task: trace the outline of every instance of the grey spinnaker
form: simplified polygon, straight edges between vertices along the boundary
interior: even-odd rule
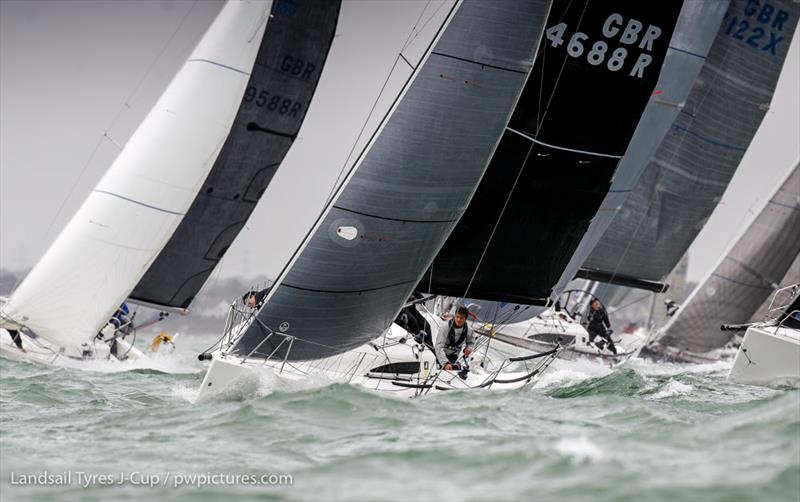
[[[637,184],[584,264],[586,270],[611,276],[623,276],[649,281],[662,281],[675,266],[703,226],[722,196],[769,107],[800,13],[800,4],[791,0],[758,3],[744,0],[733,0],[692,90],[666,136],[649,162]]]
[[[504,1],[455,3],[448,24],[415,73],[395,107],[292,262],[235,348],[239,355],[267,356],[281,340],[263,340],[271,330],[296,337],[289,359],[310,359],[344,352],[377,337],[387,329],[464,210],[487,165],[529,73],[549,5],[548,1]]]
[[[680,360],[690,360],[689,355],[704,354],[724,346],[732,337],[733,332],[720,330],[721,323],[738,324],[747,322],[754,313],[779,285],[800,252],[800,163],[793,168],[767,203],[714,269],[696,288],[679,311],[655,337],[654,341],[647,347],[648,351]]]
[[[213,167],[189,210],[167,244],[130,295],[132,301],[161,307],[187,309],[246,222],[296,138],[314,94],[335,34],[342,0],[299,2],[276,0],[273,5],[256,61],[232,128]]]

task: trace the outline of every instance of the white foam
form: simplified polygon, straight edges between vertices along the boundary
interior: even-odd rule
[[[648,399],[656,400],[671,397],[690,394],[694,389],[694,386],[677,381],[671,379],[661,390],[650,396],[648,396]]]
[[[574,463],[595,462],[602,460],[605,456],[600,448],[586,437],[577,437],[575,438],[565,438],[558,441],[554,446],[555,450],[565,456],[569,457]]]
[[[639,358],[635,358],[624,363],[623,367],[632,369],[641,375],[656,376],[672,376],[689,373],[696,374],[708,374],[720,372],[728,372],[732,366],[733,360],[722,360],[703,364],[655,362],[648,359]]]
[[[579,358],[575,360],[570,360],[556,359],[548,369],[543,372],[536,382],[534,388],[544,388],[554,386],[560,386],[578,383],[591,378],[596,378],[605,376],[611,373],[612,369],[601,361],[597,360],[591,360],[587,358]]]

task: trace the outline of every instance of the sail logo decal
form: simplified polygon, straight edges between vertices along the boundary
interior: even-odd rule
[[[281,332],[285,332],[289,330],[290,325],[288,322],[284,321],[279,326],[279,331]]]
[[[782,9],[778,9],[768,2],[760,2],[756,0],[749,0],[745,6],[742,17],[736,16],[730,16],[730,12],[725,14],[725,19],[731,19],[726,23],[725,34],[743,42],[755,49],[768,52],[776,57],[778,45],[784,41],[785,36],[777,36],[783,30],[783,26],[790,18],[789,13]]]
[[[351,226],[341,226],[337,228],[336,232],[338,236],[349,241],[355,239],[358,235],[358,228]]]
[[[597,66],[604,65],[608,71],[615,72],[625,69],[629,77],[642,78],[645,70],[652,62],[653,58],[650,53],[653,49],[653,44],[661,35],[663,31],[660,27],[653,25],[645,26],[641,21],[631,18],[626,21],[622,15],[617,13],[611,13],[603,23],[601,31],[604,38],[617,41],[621,46],[612,49],[607,40],[597,40],[593,41],[589,35],[578,30],[570,36],[568,40],[565,39],[569,26],[563,22],[547,28],[545,37],[550,41],[550,45],[555,48],[565,45],[567,53],[571,58],[585,58],[590,65]]]

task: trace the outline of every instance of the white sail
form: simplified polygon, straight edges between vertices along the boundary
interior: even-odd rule
[[[216,158],[233,122],[259,48],[271,5],[270,1],[229,2],[222,10],[191,55],[82,206],[2,309],[2,324],[9,326],[19,325],[63,347],[75,347],[91,340],[133,288],[166,243],[190,206]]]

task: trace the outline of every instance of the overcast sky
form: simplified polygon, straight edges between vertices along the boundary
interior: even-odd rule
[[[129,1],[0,1],[0,267],[18,269],[34,265],[114,159],[119,150],[163,90],[223,4],[217,0]],[[426,3],[414,0],[393,3],[345,0],[340,29],[328,62],[329,68],[348,68],[320,85],[300,138],[313,148],[293,148],[248,225],[226,255],[217,276],[275,275],[315,217],[355,139],[332,143],[331,129],[359,130],[398,50]],[[741,227],[800,158],[800,46],[796,32],[772,105],[722,202],[690,250],[689,280],[697,280],[710,268]],[[303,200],[283,195],[304,189],[308,197]],[[365,69],[359,61],[386,61]],[[389,23],[364,22],[376,18],[393,20]],[[348,84],[363,86],[353,93]],[[424,16],[437,14],[434,6]],[[321,162],[335,168],[320,169]]]

